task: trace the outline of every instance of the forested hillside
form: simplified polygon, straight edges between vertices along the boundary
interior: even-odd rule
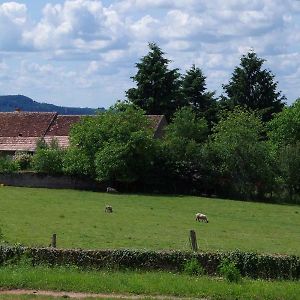
[[[68,107],[58,106],[52,104],[44,103],[40,103],[31,99],[31,98],[21,95],[8,95],[4,96],[0,96],[0,112],[11,112],[17,110],[15,109],[20,109],[21,111],[42,112],[56,112],[60,114],[69,115],[86,115],[95,114],[96,109],[88,108]],[[99,108],[99,110],[104,110],[104,108]]]

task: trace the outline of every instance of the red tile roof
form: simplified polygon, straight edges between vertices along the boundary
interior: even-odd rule
[[[40,112],[42,113],[30,112],[14,112],[12,113],[0,113],[0,137],[42,137],[46,132],[57,114],[55,113],[46,113]]]
[[[76,115],[58,115],[52,123],[48,130],[46,134],[48,136],[68,136],[70,131],[71,126],[75,123],[79,122],[81,117],[82,116]]]

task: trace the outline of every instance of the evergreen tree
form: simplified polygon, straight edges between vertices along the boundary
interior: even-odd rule
[[[240,66],[236,67],[228,84],[222,86],[228,97],[223,97],[223,101],[220,102],[228,108],[232,108],[237,105],[244,106],[253,110],[257,110],[261,114],[263,121],[267,121],[271,119],[273,114],[281,111],[284,105],[285,97],[280,94],[282,93],[277,91],[277,86],[278,82],[274,81],[275,76],[269,70],[261,68],[265,60],[257,57],[257,53],[251,51],[242,56]]]
[[[201,118],[205,117],[209,124],[216,121],[216,101],[214,98],[214,92],[208,92],[206,89],[206,78],[201,70],[197,67],[194,64],[186,73],[183,78],[182,87],[182,93],[186,102],[190,105],[197,116]]]
[[[164,58],[164,52],[154,43],[149,43],[150,52],[139,61],[136,65],[138,70],[136,75],[131,78],[135,81],[138,87],[129,89],[126,93],[127,96],[130,101],[145,110],[147,114],[164,114],[169,119],[177,109],[185,105],[180,99],[180,75],[177,69],[169,69],[170,60]]]

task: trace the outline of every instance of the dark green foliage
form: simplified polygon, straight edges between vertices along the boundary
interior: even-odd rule
[[[289,202],[293,203],[296,202],[296,195],[299,195],[300,191],[300,140],[296,143],[283,146],[278,150],[278,160],[277,160],[280,176],[280,182],[282,182],[284,187],[288,192],[289,198]]]
[[[272,154],[277,163],[278,173],[277,179],[279,184],[280,189],[279,193],[284,197],[284,191],[288,193],[289,202],[297,202],[297,193],[299,197],[300,189],[300,112],[300,98],[294,104],[286,108],[275,116],[268,124],[268,134],[270,146],[272,147]]]
[[[198,117],[205,118],[210,126],[214,122],[216,122],[217,105],[216,101],[214,97],[214,92],[208,92],[206,89],[206,78],[200,69],[194,65],[186,72],[187,73],[183,76],[182,87],[182,94],[187,104],[191,107]]]
[[[211,161],[215,164],[212,168],[219,174],[220,184],[224,186],[226,190],[233,192],[232,196],[245,198],[245,200],[257,198],[261,199],[266,192],[271,190],[274,183],[274,179],[273,162],[270,156],[269,144],[261,139],[265,130],[263,124],[260,120],[254,113],[236,107],[235,111],[226,114],[214,128],[211,142],[209,144],[207,149],[211,152],[210,157],[216,157],[216,161]]]
[[[223,86],[227,97],[223,97],[221,103],[223,107],[232,109],[236,106],[244,106],[250,109],[258,111],[261,114],[263,121],[267,121],[271,119],[273,114],[281,111],[284,105],[285,97],[280,94],[282,93],[277,91],[277,82],[273,80],[275,77],[268,69],[262,69],[265,60],[258,57],[256,53],[251,51],[242,56],[240,66],[236,67],[228,84]]]
[[[13,173],[19,171],[19,164],[9,156],[3,156],[5,157],[0,157],[0,173]]]
[[[193,258],[189,260],[184,264],[184,269],[183,267],[184,273],[185,273],[189,275],[203,275],[205,272],[203,268],[196,258]]]
[[[12,261],[21,257],[25,254],[27,258],[31,261],[33,265],[40,264],[61,265],[68,266],[73,265],[85,268],[94,268],[98,269],[102,268],[117,269],[160,270],[182,272],[187,261],[192,261],[196,260],[203,268],[208,275],[216,275],[220,269],[219,267],[222,262],[230,279],[238,278],[238,272],[243,276],[266,279],[300,279],[300,258],[295,256],[283,256],[263,255],[255,253],[246,253],[238,251],[223,253],[197,253],[173,251],[166,252],[152,251],[130,250],[125,249],[119,250],[100,250],[96,251],[90,250],[67,250],[48,248],[29,248],[0,246],[0,266],[8,261]],[[225,265],[223,261],[227,261]],[[232,265],[236,266],[233,269]]]
[[[206,141],[208,133],[208,128],[206,120],[203,118],[197,118],[196,114],[191,107],[184,107],[175,112],[171,123],[165,130],[166,134],[162,143],[165,153],[166,163],[168,166],[173,178],[177,183],[177,187],[183,186],[189,191],[197,186],[197,182],[202,172],[202,165],[201,152],[203,143]]]
[[[241,281],[241,276],[240,272],[237,268],[234,262],[230,262],[226,257],[221,263],[218,268],[218,272],[230,282],[237,282]]]
[[[53,175],[62,174],[63,172],[63,160],[64,152],[63,150],[59,148],[57,141],[53,140],[49,146],[42,142],[40,142],[37,146],[36,152],[33,156],[32,161],[32,167],[34,171],[41,173],[45,173]]]
[[[185,105],[186,104],[180,96],[179,90],[180,86],[180,75],[177,69],[169,69],[169,65],[170,61],[164,57],[163,51],[154,43],[150,43],[149,46],[150,52],[145,56],[136,65],[138,70],[136,75],[131,78],[136,82],[137,87],[129,89],[126,93],[128,100],[142,108],[148,114],[160,114],[164,115],[169,119],[177,109]]]

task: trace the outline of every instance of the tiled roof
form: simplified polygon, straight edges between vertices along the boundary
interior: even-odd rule
[[[58,115],[52,123],[48,130],[46,134],[46,136],[68,136],[69,134],[70,129],[73,124],[79,122],[81,116],[73,115]]]
[[[57,141],[59,146],[60,147],[64,149],[68,148],[69,144],[69,136],[45,136],[44,139],[47,144],[50,144],[53,139]]]
[[[27,151],[31,152],[35,151],[36,147],[36,144],[39,139],[39,137],[0,137],[0,151]]]
[[[42,137],[46,132],[57,114],[56,113],[30,112],[15,112],[11,113],[0,113],[0,137]]]

